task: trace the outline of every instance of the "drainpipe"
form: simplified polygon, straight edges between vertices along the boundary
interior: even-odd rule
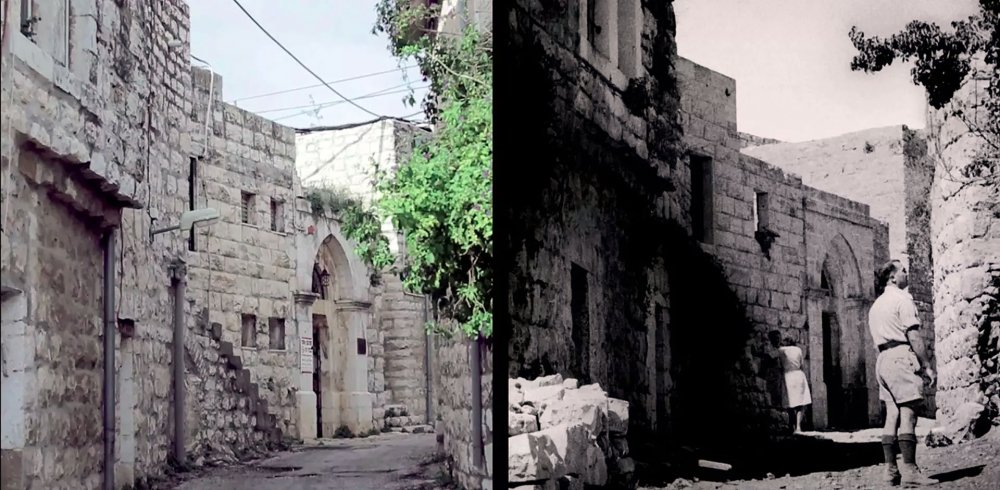
[[[103,239],[104,267],[103,295],[104,299],[103,359],[104,391],[103,395],[104,401],[102,408],[104,435],[104,469],[103,490],[113,490],[115,477],[114,466],[115,416],[115,332],[116,328],[115,309],[115,290],[114,286],[115,268],[115,235],[117,228],[110,228],[106,233]]]
[[[481,381],[482,377],[481,362],[481,336],[477,335],[475,339],[470,342],[470,354],[472,377],[471,396],[472,394],[472,437],[475,449],[473,452],[473,462],[475,467],[480,468],[483,466],[482,420],[482,404]]]
[[[432,426],[434,425],[433,401],[432,350],[432,345],[433,341],[431,333],[426,330],[426,326],[429,321],[429,303],[428,298],[425,294],[423,304],[423,321],[425,328],[425,358],[426,390],[425,406],[426,408],[426,423]]]
[[[174,404],[174,456],[178,466],[186,463],[186,451],[184,438],[186,421],[184,415],[186,397],[184,379],[185,368],[184,347],[184,307],[186,284],[185,278],[186,268],[183,259],[177,258],[170,267],[170,273],[174,291],[173,346]]]

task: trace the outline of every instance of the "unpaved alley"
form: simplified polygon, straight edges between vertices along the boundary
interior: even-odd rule
[[[259,490],[370,489],[389,490],[437,487],[438,465],[432,462],[435,450],[435,434],[404,434],[390,433],[368,438],[323,440],[321,444],[296,447],[267,458],[241,465],[207,470],[178,485],[174,484],[158,487],[182,490],[225,490],[252,489]]]

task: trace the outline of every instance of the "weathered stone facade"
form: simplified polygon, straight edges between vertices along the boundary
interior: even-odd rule
[[[300,131],[296,138],[297,151],[296,168],[306,195],[314,188],[370,202],[374,196],[374,174],[376,169],[391,173],[408,159],[417,136],[425,131],[412,124],[392,119],[382,119],[372,122],[329,128],[313,128]],[[369,347],[368,372],[369,391],[376,395],[376,422],[381,425],[383,418],[379,415],[387,405],[405,405],[409,416],[427,418],[428,383],[426,355],[428,338],[424,328],[427,318],[424,297],[405,292],[398,277],[391,274],[382,274],[379,283],[371,292],[372,311],[376,319],[367,335]],[[394,253],[405,253],[405,242],[387,221],[382,228]],[[314,247],[299,246],[299,268],[310,267],[315,257]],[[368,275],[350,279],[368,286]],[[307,221],[320,219],[303,215]]]
[[[972,156],[983,150],[989,151],[984,142],[956,117],[945,117],[950,107],[928,113],[929,143],[935,166],[934,181],[931,190],[931,238],[933,250],[934,306],[938,374],[937,406],[943,423],[967,409],[966,404],[978,404],[976,433],[982,433],[984,421],[1000,422],[1000,289],[1000,184],[996,180],[996,160],[992,180],[970,181],[962,177],[961,170],[972,163]],[[982,77],[967,82],[955,97],[957,102],[965,105],[966,118],[989,117],[980,102],[986,99],[986,74],[997,67],[985,67]]]
[[[905,125],[866,130],[811,142],[768,144],[743,149],[743,153],[763,160],[801,176],[805,184],[870,205],[874,217],[889,224],[889,257],[901,260],[908,268],[910,285],[908,290],[916,302],[921,323],[920,331],[928,354],[934,363],[934,314],[931,271],[930,188],[933,172],[932,158],[928,154],[925,132],[909,130]],[[934,415],[933,389],[928,389],[928,415]],[[863,341],[871,344],[870,336],[866,334]]]
[[[184,2],[99,3],[82,0],[69,2],[70,13],[38,9],[34,35],[19,32],[20,1],[4,2],[2,141],[2,196],[3,401],[3,481],[21,489],[28,483],[48,488],[98,488],[102,478],[102,385],[105,259],[113,261],[115,344],[115,470],[117,487],[140,484],[163,473],[174,441],[173,332],[174,276],[188,285],[183,310],[187,432],[183,436],[189,462],[230,460],[256,452],[281,438],[315,438],[319,407],[326,411],[329,435],[343,427],[358,435],[384,425],[377,408],[375,355],[397,359],[394,345],[386,353],[368,279],[370,273],[340,234],[335,217],[314,215],[304,199],[295,166],[295,131],[222,102],[222,78],[189,65],[188,8]],[[317,405],[310,360],[314,312],[328,316],[337,334],[324,337],[326,352],[336,352],[337,365],[325,365],[325,404]],[[184,210],[207,207],[220,211],[220,219],[208,227],[150,235],[151,231],[175,226]],[[423,316],[410,297],[394,310],[397,323],[421,324]],[[335,284],[317,286],[313,273],[318,262],[327,264]],[[116,247],[107,255],[101,247],[109,232]],[[67,33],[57,21],[71,18]]]
[[[494,351],[491,345],[484,343],[476,344],[459,335],[451,339],[438,336],[434,338],[434,362],[432,367],[434,406],[440,452],[446,456],[445,464],[452,479],[468,490],[491,490],[495,463],[493,459],[493,371]],[[475,348],[480,349],[481,374],[477,377],[472,369],[471,357]],[[478,378],[481,382],[481,400],[472,400],[472,384]],[[472,426],[477,423],[481,424],[482,441],[475,440]],[[481,407],[481,420],[474,420],[475,411],[473,404],[478,402]],[[476,465],[474,452],[481,452],[482,464]]]
[[[518,1],[508,16],[512,44],[504,50],[519,53],[508,68],[533,89],[514,109],[522,122],[516,150],[507,155],[517,179],[518,197],[498,206],[507,212],[509,262],[497,268],[510,271],[508,303],[512,333],[509,376],[530,378],[555,373],[606,386],[610,395],[630,403],[630,447],[649,458],[654,446],[690,442],[706,446],[742,436],[760,437],[785,431],[788,419],[768,383],[770,369],[763,362],[768,331],[777,330],[797,340],[807,354],[814,394],[813,424],[866,425],[878,415],[873,356],[860,349],[867,303],[873,299],[874,258],[886,255],[885,227],[869,216],[868,206],[804,186],[799,178],[740,153],[733,80],[675,56],[671,5],[621,1],[615,10],[597,12],[598,22],[608,27],[592,41],[587,29],[586,2],[569,1],[550,8]]]

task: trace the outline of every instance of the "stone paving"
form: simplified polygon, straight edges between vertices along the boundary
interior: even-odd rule
[[[256,490],[365,489],[393,490],[398,489],[429,488],[436,487],[437,465],[429,464],[435,454],[435,434],[393,434],[356,439],[325,439],[314,445],[296,447],[269,458],[243,465],[209,470],[205,474],[174,487],[179,490],[231,490],[252,488]]]

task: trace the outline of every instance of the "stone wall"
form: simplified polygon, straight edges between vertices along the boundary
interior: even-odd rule
[[[440,452],[446,457],[445,464],[451,478],[463,488],[470,490],[488,490],[492,488],[493,463],[493,347],[486,344],[481,344],[481,395],[482,419],[478,421],[472,420],[473,404],[477,402],[471,398],[471,384],[474,379],[470,361],[471,350],[469,341],[462,334],[453,338],[435,337],[433,373],[434,408]],[[472,427],[474,423],[482,423],[482,440],[479,444],[474,441]],[[476,467],[474,459],[474,451],[482,451],[482,466]]]
[[[740,141],[740,147],[743,148],[773,144],[782,143],[780,140],[770,138],[757,136],[749,133],[739,132],[738,137]]]
[[[940,415],[945,419],[951,418],[967,403],[979,404],[984,420],[1000,421],[1000,380],[1000,351],[997,346],[1000,333],[1000,215],[1000,190],[995,173],[992,180],[969,181],[961,176],[960,171],[972,162],[972,156],[990,149],[956,117],[945,117],[950,106],[941,111],[933,111],[928,115],[929,145],[935,158],[935,171],[931,194],[931,230],[934,276],[934,308],[938,374],[937,401]],[[978,102],[986,99],[986,79],[968,81],[955,96],[956,102],[964,104],[966,117],[989,118]]]
[[[889,256],[907,263],[910,279],[909,291],[917,304],[924,344],[933,363],[934,355],[934,325],[930,244],[930,216],[929,189],[933,168],[922,133],[902,125],[866,130],[809,142],[772,144],[742,149],[743,153],[763,160],[802,177],[803,183],[871,206],[871,212],[874,217],[889,224]],[[934,396],[929,395],[930,414],[934,412]]]
[[[509,376],[529,378],[555,373],[608,387],[609,395],[630,403],[630,446],[645,457],[667,444],[728,445],[737,433],[746,440],[776,434],[787,428],[787,418],[769,390],[766,334],[773,329],[797,338],[814,363],[823,357],[808,346],[818,328],[809,328],[806,296],[810,277],[818,278],[825,255],[810,257],[806,234],[813,231],[851,243],[833,251],[853,267],[855,283],[871,276],[879,226],[868,217],[868,207],[810,189],[797,177],[739,153],[734,80],[674,56],[672,11],[669,6],[642,5],[642,23],[618,28],[629,36],[638,33],[641,65],[629,65],[631,54],[623,51],[617,69],[592,51],[582,31],[584,2],[569,2],[560,9],[516,4],[510,15],[513,49],[519,54],[510,67],[537,90],[514,107],[523,122],[516,146],[530,152],[509,154],[510,161],[531,165],[515,169],[520,196],[499,209],[508,209],[510,263],[498,266],[510,271],[508,303],[512,332]],[[769,230],[778,233],[774,241],[762,244],[754,221],[756,193],[767,193]],[[853,318],[841,357],[855,360],[852,373],[863,370],[858,318]],[[707,216],[704,235],[692,233],[699,214]],[[699,176],[695,163],[707,161],[710,177]],[[858,416],[866,424],[870,414],[866,403]],[[831,219],[822,221],[809,217],[821,211]],[[860,389],[869,389],[874,380],[868,377]],[[858,297],[871,290],[856,285]],[[857,299],[843,308],[858,310]],[[699,307],[709,297],[713,308]],[[703,196],[692,183],[702,182]]]
[[[252,380],[261,387],[259,394],[279,420],[279,428],[289,435],[295,435],[295,393],[298,373],[299,344],[297,340],[292,293],[295,289],[295,213],[293,208],[298,191],[294,166],[295,143],[293,130],[223,102],[222,78],[203,69],[193,68],[192,76],[191,138],[194,150],[185,181],[177,182],[177,192],[187,197],[193,192],[195,203],[186,202],[188,208],[215,208],[221,213],[220,219],[211,226],[196,229],[184,257],[188,264],[188,295],[200,307],[208,308],[209,321],[223,325],[223,340],[236,346]],[[252,314],[253,332],[245,333],[243,319]],[[206,114],[211,122],[205,132]]]
[[[314,188],[326,189],[359,198],[369,203],[374,196],[373,176],[376,169],[391,173],[408,160],[414,146],[415,138],[425,131],[412,124],[390,119],[381,119],[371,122],[334,127],[302,129],[296,137],[296,168],[306,194]],[[427,369],[425,360],[426,338],[424,331],[424,314],[423,297],[406,293],[397,277],[383,273],[381,285],[372,289],[374,324],[375,329],[370,336],[369,383],[371,392],[377,393],[377,408],[392,404],[405,404],[410,415],[426,417]],[[387,221],[382,228],[390,243],[390,249],[395,253],[405,254],[405,243]]]

